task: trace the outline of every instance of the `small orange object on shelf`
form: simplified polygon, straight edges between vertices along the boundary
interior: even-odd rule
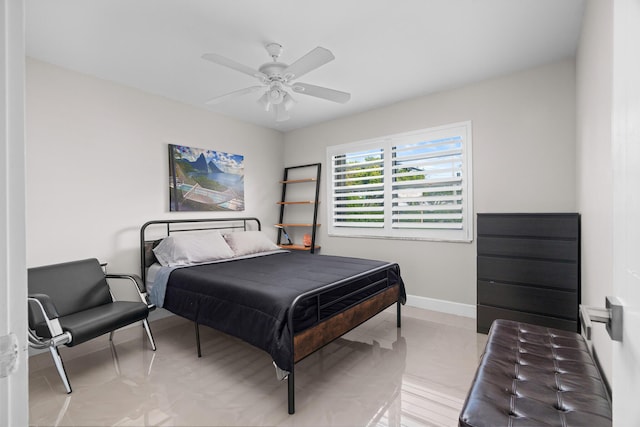
[[[303,243],[304,247],[308,247],[310,248],[312,243],[312,239],[311,234],[307,233],[306,232],[303,236]]]

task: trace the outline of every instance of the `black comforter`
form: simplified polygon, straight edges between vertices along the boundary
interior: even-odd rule
[[[292,370],[292,338],[287,324],[290,307],[297,297],[321,289],[327,290],[329,285],[346,281],[346,286],[332,286],[319,300],[315,297],[305,298],[296,304],[294,312],[294,332],[303,330],[336,312],[352,305],[366,296],[380,291],[396,283],[400,284],[401,302],[405,302],[405,293],[397,264],[371,260],[290,252],[219,263],[179,268],[171,273],[167,284],[164,307],[174,313],[237,337],[268,352],[279,367],[288,371]],[[376,284],[362,292],[358,291],[361,287]],[[342,298],[349,294],[354,294],[347,298]]]

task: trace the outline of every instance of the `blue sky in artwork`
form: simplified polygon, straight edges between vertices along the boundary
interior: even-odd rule
[[[176,145],[176,148],[184,159],[191,161],[195,161],[201,154],[203,154],[207,162],[213,162],[218,168],[227,173],[231,173],[240,175],[244,175],[244,156],[242,155],[232,154],[219,151]]]

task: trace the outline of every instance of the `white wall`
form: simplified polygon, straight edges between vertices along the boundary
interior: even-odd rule
[[[582,304],[604,307],[606,295],[612,294],[613,269],[613,254],[612,239],[613,227],[612,119],[613,3],[590,0],[586,5],[580,42],[576,60],[577,88],[577,184],[578,206],[582,221]],[[606,376],[611,379],[612,359],[612,344],[603,325],[597,325],[594,329],[593,344]]]
[[[285,165],[293,165],[319,161],[326,167],[326,147],[332,145],[461,121],[471,120],[473,125],[474,214],[480,212],[576,212],[575,115],[575,65],[572,59],[456,89],[406,101],[384,108],[294,131],[285,134]],[[476,244],[367,239],[328,237],[326,227],[319,229],[319,242],[322,246],[321,253],[357,256],[396,261],[400,264],[410,298],[410,303],[473,316],[476,300]],[[320,222],[326,222],[326,205],[321,209]],[[320,192],[324,200],[326,175]],[[440,304],[442,300],[455,304]]]
[[[246,212],[239,214],[259,216],[268,232],[276,233],[269,225],[276,222],[282,166],[326,161],[326,146],[466,120],[473,121],[474,166],[474,212],[567,212],[576,211],[575,120],[575,66],[571,59],[526,71],[427,96],[285,134],[250,125],[140,91],[33,60],[27,61],[27,264],[33,266],[92,256],[109,262],[110,271],[138,272],[138,232],[140,225],[149,219],[198,216],[190,213],[168,213],[167,164],[167,143],[207,148],[246,155]],[[476,300],[475,244],[327,237],[325,227],[318,228],[322,253],[386,259],[400,262],[412,304],[472,316]],[[326,222],[325,203],[320,208],[320,222]],[[321,200],[325,194],[323,177]]]
[[[170,213],[168,198],[168,144],[179,144],[245,155],[245,212],[230,212],[229,216],[256,216],[266,225],[275,224],[283,163],[283,137],[281,133],[223,117],[215,113],[195,108],[107,81],[74,72],[28,58],[26,81],[27,203],[27,266],[34,266],[92,257],[108,262],[110,272],[139,273],[139,227],[148,220],[166,218],[201,217],[199,213]],[[265,230],[275,235],[275,228],[266,226]],[[209,214],[218,217],[225,214]]]

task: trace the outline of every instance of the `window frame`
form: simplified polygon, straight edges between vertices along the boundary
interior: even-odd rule
[[[381,238],[393,239],[462,242],[473,242],[473,218],[472,121],[465,121],[450,124],[337,145],[327,147],[327,183],[326,188],[328,235],[335,237]],[[462,157],[460,162],[462,166],[462,201],[461,205],[462,219],[460,229],[444,228],[410,228],[393,226],[393,157],[394,147],[402,147],[422,141],[431,142],[454,137],[460,137],[462,144]],[[382,227],[371,228],[345,225],[337,226],[334,217],[334,199],[340,186],[336,186],[334,156],[340,156],[382,149],[383,157],[384,219]]]

